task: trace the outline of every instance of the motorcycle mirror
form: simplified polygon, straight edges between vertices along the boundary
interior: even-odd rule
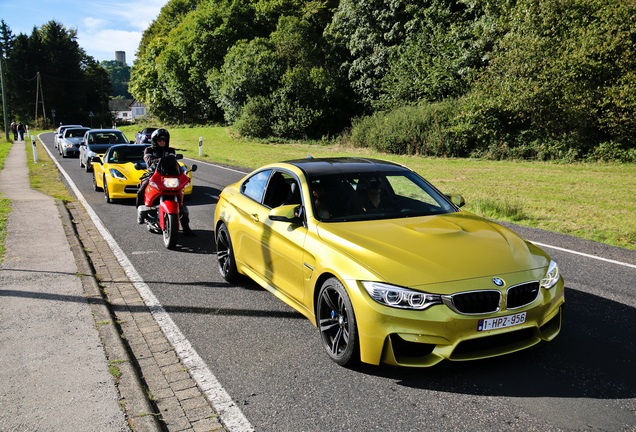
[[[140,170],[144,169],[143,165],[139,162],[136,162],[134,165],[134,166],[136,170]]]
[[[198,168],[196,164],[192,164],[191,168],[190,169],[191,172],[195,172]]]
[[[175,157],[177,160],[182,159],[183,159],[183,154],[176,154]]]

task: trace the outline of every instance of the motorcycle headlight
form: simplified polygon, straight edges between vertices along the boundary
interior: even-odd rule
[[[109,170],[111,175],[113,178],[124,179],[124,180],[126,179],[125,175],[120,172],[119,170],[112,168]]]
[[[371,297],[377,302],[383,305],[396,308],[406,309],[423,310],[433,305],[442,304],[441,296],[436,294],[431,294],[395,286],[379,282],[362,281],[362,284]]]
[[[546,289],[550,289],[557,284],[560,277],[560,275],[557,263],[555,261],[551,261],[545,276],[540,283],[542,288]]]
[[[169,188],[171,189],[178,188],[179,186],[179,178],[173,177],[169,178],[163,178],[163,184],[165,188]]]

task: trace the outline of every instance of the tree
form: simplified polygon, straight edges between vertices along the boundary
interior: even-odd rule
[[[126,99],[131,99],[132,96],[128,89],[130,78],[130,67],[120,61],[114,60],[109,61],[103,61],[100,63],[101,67],[108,72],[113,89],[111,95],[113,97],[122,97]]]
[[[50,21],[39,28],[35,27],[30,36],[20,34],[15,38],[11,52],[7,59],[9,90],[13,97],[12,110],[16,118],[23,122],[33,124],[35,109],[36,95],[39,105],[37,109],[38,115],[50,119],[52,109],[56,111],[55,122],[89,124],[88,113],[92,111],[99,117],[104,111],[104,118],[97,118],[101,124],[110,124],[110,116],[107,108],[103,108],[110,91],[110,83],[108,76],[92,57],[88,56],[76,41],[76,30],[66,28],[56,21]],[[46,113],[41,109],[46,107]]]
[[[474,89],[473,100],[477,101],[471,115],[481,129],[495,133],[492,125],[497,124],[497,129],[512,138],[508,145],[521,145],[530,141],[545,142],[556,141],[564,151],[583,156],[599,143],[610,141],[633,147],[633,137],[636,132],[636,49],[633,42],[636,38],[636,3],[607,0],[567,0],[556,2],[548,0],[521,0],[509,16],[509,32],[498,41],[491,66],[486,70]]]

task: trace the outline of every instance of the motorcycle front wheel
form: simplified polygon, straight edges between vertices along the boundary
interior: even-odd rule
[[[179,224],[178,219],[178,215],[174,214],[164,213],[164,225],[163,236],[164,246],[168,249],[174,249],[176,245],[177,241],[178,230]]]

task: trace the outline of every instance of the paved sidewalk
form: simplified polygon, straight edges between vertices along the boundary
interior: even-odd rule
[[[218,416],[177,356],[108,246],[95,227],[80,203],[71,203],[66,206],[60,201],[30,188],[24,141],[16,141],[0,174],[0,192],[12,201],[12,210],[8,219],[5,257],[0,267],[0,358],[3,362],[0,379],[0,431],[225,431]]]

